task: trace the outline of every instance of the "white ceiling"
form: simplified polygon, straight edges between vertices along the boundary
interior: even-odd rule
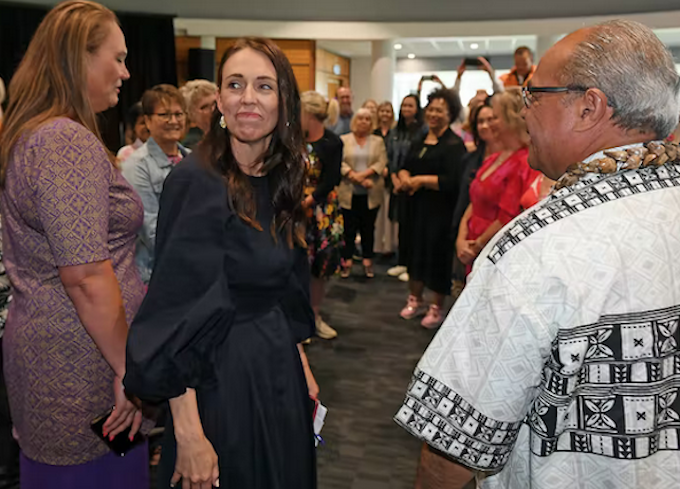
[[[368,22],[423,22],[537,19],[629,14],[645,12],[658,12],[678,10],[678,0],[617,0],[612,2],[591,0],[522,0],[518,1],[500,0],[418,0],[344,0],[340,1],[298,0],[253,0],[237,2],[227,2],[220,0],[189,1],[185,0],[104,0],[107,6],[119,11],[158,13],[174,15],[187,18],[292,21],[345,21]],[[20,3],[55,4],[60,0],[13,0]]]
[[[484,56],[512,54],[518,46],[528,46],[534,51],[536,47],[536,36],[505,36],[501,37],[460,38],[456,37],[422,38],[396,39],[394,43],[402,44],[402,49],[396,52],[397,58],[404,58],[411,53],[419,57],[449,57]],[[343,56],[354,57],[371,56],[371,41],[327,41],[321,40],[316,42],[318,47]],[[478,44],[478,49],[472,49],[472,44]]]
[[[526,46],[535,51],[537,42],[536,36],[532,35],[522,36],[470,37],[449,37],[396,39],[394,43],[402,44],[402,49],[396,52],[397,58],[405,58],[410,54],[414,54],[418,57],[465,57],[511,55],[518,46]],[[316,42],[318,47],[346,57],[360,57],[371,56],[372,47],[370,41],[339,41],[321,40]],[[660,29],[655,31],[658,37],[669,47],[680,47],[680,28],[674,29]],[[478,44],[478,49],[472,49],[472,44]]]

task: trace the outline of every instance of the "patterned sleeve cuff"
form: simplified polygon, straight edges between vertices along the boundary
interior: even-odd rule
[[[403,405],[395,417],[395,421],[412,434],[469,468],[482,471],[498,471],[504,467],[514,446],[522,421],[512,423],[498,421],[484,416],[469,403],[441,382],[422,371],[416,369]]]

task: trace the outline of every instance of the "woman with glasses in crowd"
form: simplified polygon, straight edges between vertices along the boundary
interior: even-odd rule
[[[130,182],[141,197],[144,207],[144,224],[140,232],[137,245],[136,260],[143,282],[148,284],[153,268],[156,231],[159,210],[160,198],[164,182],[173,167],[190,152],[179,143],[185,132],[186,112],[185,99],[176,87],[164,84],[155,86],[144,93],[141,101],[145,117],[145,124],[149,131],[150,137],[143,146],[132,154],[121,166],[123,175]]]
[[[474,150],[466,154],[464,159],[465,165],[458,200],[454,214],[452,234],[455,241],[457,240],[460,222],[470,203],[470,186],[475,177],[478,170],[489,155],[500,152],[502,148],[493,128],[495,117],[491,103],[492,97],[487,97],[478,105],[474,106],[471,110],[469,121],[469,126],[474,139]],[[459,291],[463,289],[466,274],[464,266],[457,257],[454,261],[454,289]]]
[[[494,95],[491,103],[494,115],[492,127],[501,150],[485,159],[470,187],[470,202],[460,222],[456,244],[457,256],[466,267],[467,275],[471,271],[473,262],[479,253],[499,230],[521,212],[520,199],[530,185],[540,174],[529,167],[527,160],[528,156],[528,136],[525,123],[521,113],[524,106],[519,89],[508,89],[503,93]]]
[[[5,374],[13,422],[21,450],[21,488],[148,489],[148,448],[144,442],[121,457],[113,453],[91,428],[92,421],[110,411],[102,433],[112,438],[129,428],[132,437],[141,425],[141,413],[125,394],[122,382],[125,372],[125,344],[129,326],[145,294],[134,263],[134,241],[144,215],[139,197],[117,169],[115,158],[102,144],[95,115],[116,105],[121,84],[130,77],[125,65],[126,41],[113,11],[90,1],[63,2],[50,11],[37,29],[10,84],[10,99],[0,142],[0,205],[3,221],[3,261],[12,284],[13,298],[2,338]]]

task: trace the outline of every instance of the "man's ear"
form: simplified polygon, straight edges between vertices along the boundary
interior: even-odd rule
[[[586,90],[584,94],[573,102],[573,108],[575,112],[574,130],[581,132],[586,132],[591,130],[612,117],[613,110],[608,104],[608,98],[599,88],[591,88]]]

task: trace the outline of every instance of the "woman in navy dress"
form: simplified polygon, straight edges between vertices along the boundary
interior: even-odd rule
[[[316,484],[312,410],[306,377],[313,383],[300,342],[314,334],[314,316],[309,301],[309,267],[305,247],[305,216],[302,206],[305,165],[298,90],[290,64],[277,46],[264,39],[242,38],[223,55],[218,76],[217,110],[209,133],[197,149],[169,174],[161,197],[156,246],[156,261],[148,293],[129,332],[126,389],[146,401],[169,401],[171,416],[162,455],[160,488],[182,481],[182,488],[208,488],[215,486],[244,489],[314,489]]]

